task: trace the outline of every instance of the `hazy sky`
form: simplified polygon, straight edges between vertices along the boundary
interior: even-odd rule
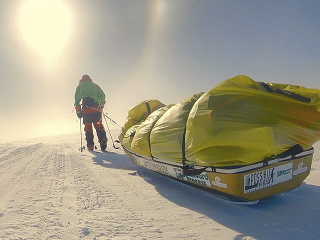
[[[320,1],[316,0],[168,0],[13,0],[0,0],[0,104],[1,142],[48,135],[79,132],[79,122],[73,110],[74,93],[82,74],[88,74],[105,92],[107,97],[106,112],[120,125],[124,124],[128,110],[138,102],[148,99],[157,99],[166,104],[178,102],[196,93],[209,90],[222,81],[239,74],[244,74],[258,81],[296,84],[312,88],[320,88]]]

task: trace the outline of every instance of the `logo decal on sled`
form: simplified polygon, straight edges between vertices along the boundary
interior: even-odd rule
[[[228,187],[227,184],[221,182],[221,181],[220,177],[216,176],[214,180],[213,182],[212,180],[212,184],[218,187],[227,188]]]
[[[141,158],[139,158],[133,155],[134,156],[132,156],[135,163],[148,169],[162,174],[169,175],[169,170],[168,172],[167,166],[157,163],[145,160]]]
[[[293,172],[293,175],[297,175],[306,171],[307,171],[308,167],[307,166],[303,167],[303,162],[300,162],[298,166],[298,169]]]
[[[208,177],[207,173],[202,173],[198,175],[194,176],[188,176],[183,174],[181,168],[177,168],[173,167],[174,168],[169,168],[170,176],[172,176],[181,180],[188,181],[201,185],[208,186],[210,187],[211,185],[210,181]]]
[[[288,164],[281,165],[276,167],[272,167],[264,170],[262,171],[255,172],[245,175],[244,176],[244,193],[249,193],[254,191],[272,186],[292,179],[293,172],[292,169],[292,163],[288,163]]]

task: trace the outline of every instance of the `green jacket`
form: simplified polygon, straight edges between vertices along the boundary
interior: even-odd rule
[[[97,101],[100,107],[101,106],[105,103],[105,94],[101,88],[96,84],[91,81],[85,81],[78,85],[77,89],[76,87],[75,97],[75,101],[74,106],[76,107],[80,105],[81,98],[82,99],[86,97],[90,97]]]

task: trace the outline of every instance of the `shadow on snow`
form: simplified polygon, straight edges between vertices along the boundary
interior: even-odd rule
[[[150,184],[152,184],[161,195],[170,201],[180,206],[202,214],[227,227],[242,234],[236,235],[235,240],[245,239],[251,237],[261,240],[288,239],[292,240],[297,239],[307,239],[311,240],[320,238],[319,221],[320,223],[320,187],[311,185],[304,183],[298,188],[263,199],[257,205],[239,205],[223,201],[209,193],[178,181],[135,165],[124,153],[118,153],[114,152],[102,153],[96,152],[93,161],[102,167],[137,171],[137,176],[141,177]],[[127,173],[133,175],[132,173]]]

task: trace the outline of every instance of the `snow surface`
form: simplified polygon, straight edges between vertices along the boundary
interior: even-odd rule
[[[302,239],[307,240],[320,239],[320,142],[316,143],[311,173],[299,188],[264,199],[255,205],[237,205],[218,199],[210,194],[137,166],[131,162],[121,149],[115,150],[109,142],[108,153],[79,152],[80,138],[79,134],[69,135],[0,144],[0,239],[220,239],[249,240]],[[114,139],[118,135],[114,132]]]

